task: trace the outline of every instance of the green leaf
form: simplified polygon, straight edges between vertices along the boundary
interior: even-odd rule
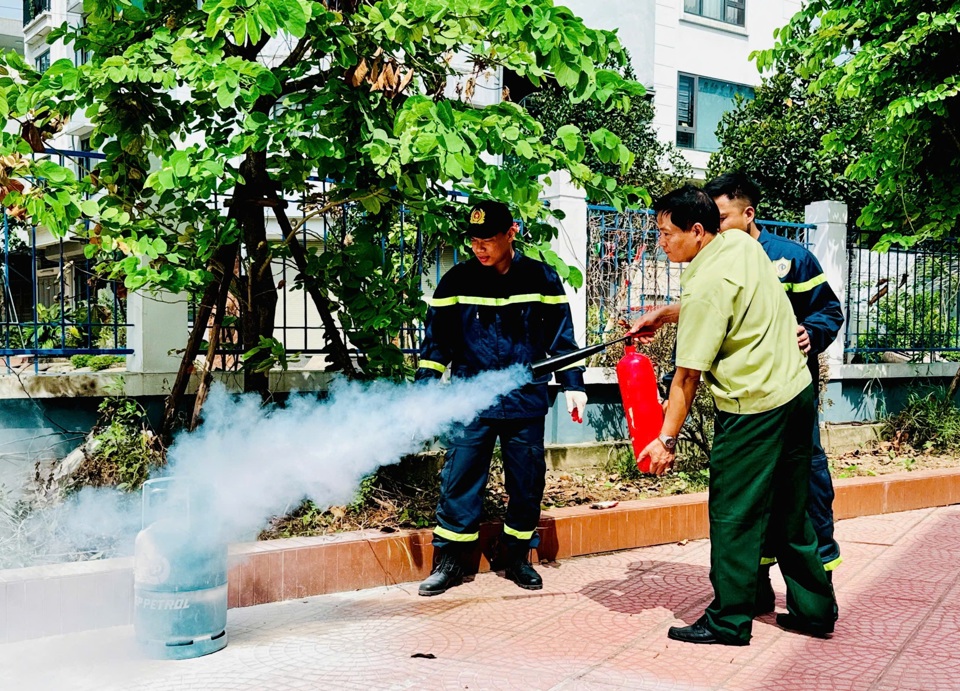
[[[569,152],[575,150],[580,142],[580,129],[574,125],[568,124],[560,127],[556,132],[557,137],[560,139],[565,149]]]

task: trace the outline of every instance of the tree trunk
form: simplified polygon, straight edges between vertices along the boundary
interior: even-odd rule
[[[952,402],[957,392],[960,387],[960,367],[958,369],[951,381],[951,382],[948,388],[947,397],[947,402]]]
[[[266,172],[266,152],[248,152],[239,170],[248,184],[239,187],[233,203],[242,205],[237,211],[242,229],[248,264],[244,285],[245,289],[243,299],[245,303],[241,321],[243,348],[248,350],[258,345],[261,337],[271,338],[273,334],[278,296],[271,265],[272,253],[267,239],[264,211],[272,186]],[[268,353],[261,353],[245,362],[244,381],[244,392],[258,392],[263,400],[269,399],[269,373],[254,371],[261,360],[268,357]]]
[[[355,367],[332,314],[329,298],[320,290],[315,279],[307,274],[308,259],[304,248],[296,236],[283,207],[283,202],[277,198],[274,209],[276,217],[289,247],[298,270],[303,277],[305,288],[315,304],[324,327],[326,337],[330,347],[330,360],[334,370],[343,371],[349,378],[356,378],[361,374]]]
[[[165,402],[164,416],[161,431],[161,436],[165,445],[170,445],[177,417],[177,409],[187,389],[195,361],[198,355],[222,281],[229,281],[232,276],[239,245],[235,243],[230,245],[219,247],[207,267],[215,276],[220,275],[220,280],[215,280],[207,287],[195,312],[193,328],[188,339],[173,387]]]
[[[211,325],[206,358],[202,369],[192,417],[189,426],[190,431],[195,429],[200,422],[200,413],[209,391],[213,379],[212,372],[216,355],[221,339],[222,326],[226,311],[226,306],[234,276],[235,260],[229,267],[225,266],[219,282],[213,324]],[[238,245],[232,245],[235,249]]]

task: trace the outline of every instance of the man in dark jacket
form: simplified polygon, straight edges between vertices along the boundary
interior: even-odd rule
[[[465,234],[470,238],[474,258],[453,267],[440,281],[428,308],[416,379],[440,378],[449,367],[453,377],[468,377],[518,364],[528,365],[544,358],[577,350],[569,305],[558,275],[552,268],[513,249],[517,227],[506,204],[486,200],[471,209]],[[419,595],[437,595],[462,582],[465,555],[476,545],[484,491],[495,443],[499,438],[509,502],[500,543],[505,553],[506,576],[525,589],[542,589],[542,580],[528,561],[529,550],[540,542],[536,532],[545,482],[544,419],[548,409],[547,376],[504,395],[499,402],[450,435],[443,470],[433,543],[436,553],[434,572],[419,587]],[[566,394],[568,410],[581,420],[586,401],[582,366],[559,371],[556,376]]]

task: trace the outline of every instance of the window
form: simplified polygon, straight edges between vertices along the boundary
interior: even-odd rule
[[[84,177],[92,172],[93,164],[93,159],[89,157],[78,157],[78,177]],[[93,152],[90,135],[78,137],[78,152]]]
[[[75,48],[74,57],[74,64],[78,67],[89,62],[91,53],[89,46],[84,48]],[[86,23],[85,17],[81,22],[80,27],[84,27]]]
[[[742,27],[745,27],[745,0],[684,0],[684,12]]]
[[[678,79],[677,124],[677,143],[678,147],[710,152],[720,149],[716,133],[722,115],[733,108],[737,95],[747,99],[752,99],[754,95],[754,88],[698,76],[680,74]]]
[[[35,62],[35,67],[37,71],[42,73],[46,71],[50,66],[50,54],[49,50],[48,50],[36,57]]]

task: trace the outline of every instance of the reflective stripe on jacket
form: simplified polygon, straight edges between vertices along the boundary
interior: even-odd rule
[[[470,377],[485,371],[503,369],[515,364],[531,364],[547,357],[568,353],[578,348],[574,335],[570,308],[559,276],[552,268],[517,251],[508,272],[502,275],[491,267],[485,267],[474,258],[453,267],[442,278],[429,304],[416,379],[439,378],[450,367],[454,377]],[[547,376],[513,391],[479,416],[490,418],[515,418],[544,416],[548,410]],[[582,366],[556,372],[557,380],[565,390],[584,390]]]
[[[805,327],[810,336],[811,350],[807,357],[814,359],[835,340],[843,324],[844,318],[840,301],[830,286],[816,257],[807,249],[798,243],[762,230],[758,240],[773,264],[791,302],[798,324]]]

